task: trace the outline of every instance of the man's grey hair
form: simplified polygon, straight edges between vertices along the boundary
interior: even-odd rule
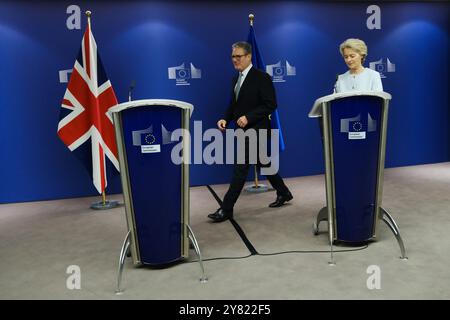
[[[246,54],[252,54],[252,47],[250,43],[244,41],[240,41],[238,42],[237,42],[232,45],[232,49],[239,48],[243,49]]]

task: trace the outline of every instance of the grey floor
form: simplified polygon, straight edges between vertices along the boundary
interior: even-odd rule
[[[198,263],[187,261],[165,269],[135,268],[127,258],[123,279],[124,294],[115,296],[118,254],[126,231],[124,206],[106,211],[94,211],[89,209],[90,204],[100,198],[83,198],[52,201],[0,205],[0,299],[222,299],[226,300],[249,299],[450,299],[450,163],[435,164],[387,169],[385,174],[383,206],[388,209],[398,223],[407,251],[408,261],[399,259],[400,251],[394,236],[384,223],[379,224],[379,240],[370,244],[365,250],[334,253],[335,266],[329,266],[330,252],[314,253],[293,253],[268,256],[259,255],[241,259],[215,260],[204,262],[209,282],[200,284],[200,268]],[[259,253],[273,253],[285,251],[329,251],[325,222],[319,235],[313,236],[311,227],[318,210],[325,204],[324,177],[321,175],[286,179],[295,199],[281,208],[271,209],[266,205],[275,199],[274,191],[258,194],[243,193],[235,207],[235,219]],[[209,222],[206,215],[216,209],[217,205],[205,187],[193,187],[191,191],[191,223],[205,259],[213,258],[246,256],[250,253],[230,222],[215,224]],[[72,265],[79,266],[81,274],[81,289],[67,289],[67,268]],[[379,267],[381,288],[369,289],[367,283],[372,274],[367,271]],[[225,193],[227,185],[212,186],[221,197]],[[122,201],[121,195],[113,195],[109,198]],[[334,250],[354,249],[335,245]],[[192,250],[189,260],[197,259]]]

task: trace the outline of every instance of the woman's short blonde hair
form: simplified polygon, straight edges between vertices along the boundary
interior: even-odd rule
[[[343,52],[345,48],[347,48],[352,49],[362,56],[362,63],[364,62],[366,57],[367,57],[368,51],[367,47],[364,41],[357,39],[353,38],[349,38],[342,43],[340,45],[340,50],[342,57],[344,54]]]

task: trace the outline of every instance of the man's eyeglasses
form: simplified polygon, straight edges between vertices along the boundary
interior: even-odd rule
[[[247,55],[249,54],[244,54],[240,55],[232,55],[231,58],[234,59],[240,60],[242,57]]]

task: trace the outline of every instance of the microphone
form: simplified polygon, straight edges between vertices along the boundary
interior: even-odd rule
[[[136,82],[135,80],[132,80],[130,84],[129,91],[129,96],[128,94],[129,100],[130,102],[131,100],[131,94],[133,89],[135,88]]]
[[[336,90],[337,83],[339,76],[339,74],[336,74],[335,81],[333,88],[333,94],[337,93]]]

